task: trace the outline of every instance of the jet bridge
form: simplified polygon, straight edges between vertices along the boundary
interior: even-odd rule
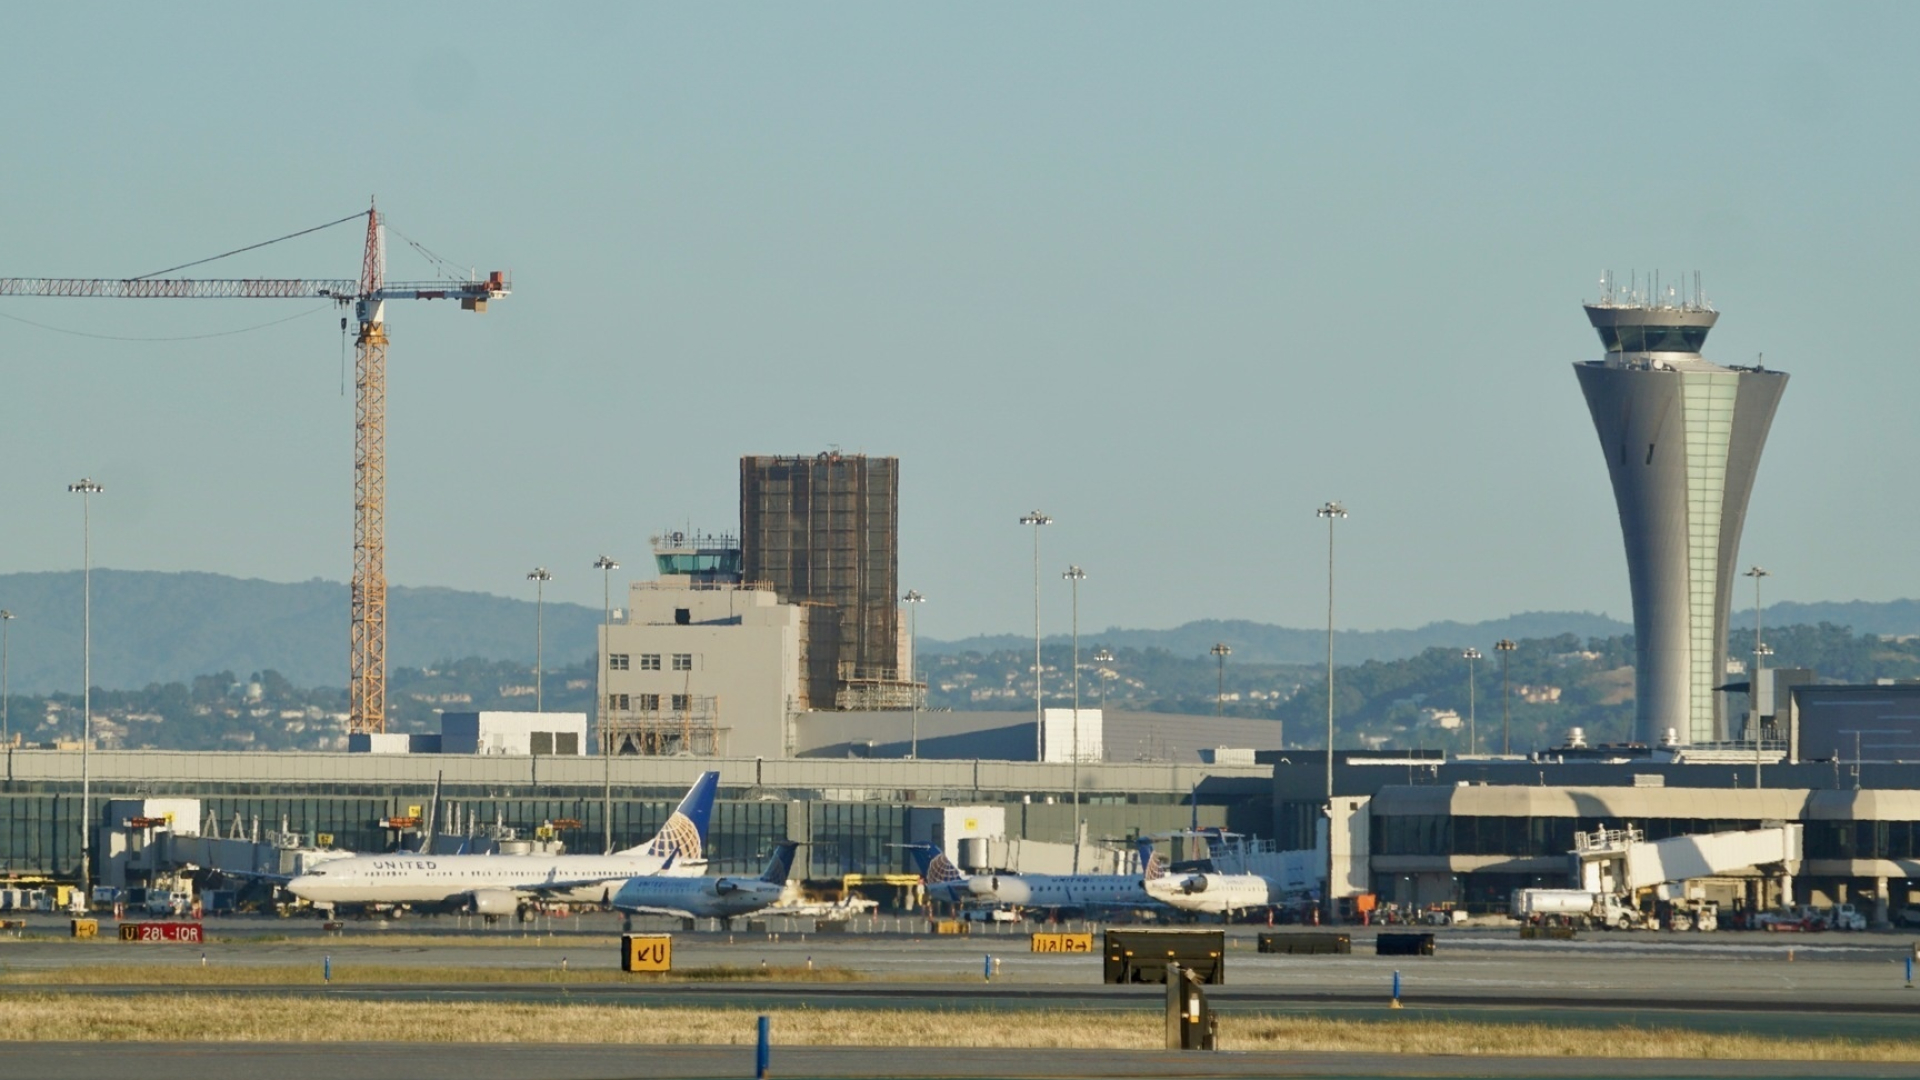
[[[1639,829],[1600,830],[1576,834],[1576,846],[1571,855],[1575,880],[1584,891],[1622,895],[1701,878],[1756,875],[1782,878],[1784,891],[1791,895],[1791,877],[1798,873],[1802,858],[1802,825],[1787,822],[1758,829],[1683,836],[1648,842]]]
[[[1324,845],[1325,831],[1323,826],[1316,836],[1322,846],[1310,849],[1281,850],[1274,841],[1224,834],[1209,838],[1208,851],[1213,869],[1220,874],[1248,874],[1265,878],[1281,895],[1304,896],[1319,891],[1326,878],[1328,856]]]

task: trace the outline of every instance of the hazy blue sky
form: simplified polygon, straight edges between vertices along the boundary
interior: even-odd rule
[[[1058,519],[1042,538],[1049,631],[1067,628],[1066,564],[1083,564],[1082,627],[1152,627],[1217,616],[1310,626],[1324,618],[1326,498],[1349,504],[1340,539],[1342,624],[1369,629],[1546,608],[1630,613],[1618,526],[1597,442],[1569,365],[1600,351],[1580,309],[1602,270],[1700,271],[1723,315],[1707,355],[1793,373],[1760,474],[1741,558],[1771,568],[1770,597],[1811,601],[1914,596],[1919,379],[1913,354],[1920,6],[1753,4],[832,4],[815,5],[15,5],[0,43],[0,275],[136,275],[354,213],[375,193],[397,230],[465,266],[511,269],[518,291],[482,318],[426,302],[391,307],[389,577],[530,598],[529,568],[553,568],[549,597],[598,604],[597,553],[644,567],[647,535],[669,524],[734,528],[739,454],[859,451],[902,458],[902,584],[928,594],[920,632],[941,638],[1031,625],[1029,508]],[[342,395],[338,313],[301,302],[73,301],[0,299],[0,571],[68,569],[80,562],[80,506],[65,484],[94,476],[97,564],[295,580],[349,575],[352,397]],[[356,276],[361,236],[350,225],[195,272],[208,276]],[[273,328],[198,341],[106,341],[32,327],[151,338],[235,330],[308,312]],[[395,237],[394,277],[431,272]]]

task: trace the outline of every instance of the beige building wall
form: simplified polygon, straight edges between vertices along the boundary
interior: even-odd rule
[[[625,620],[603,628],[600,702],[619,743],[616,753],[679,753],[683,734],[688,736],[686,750],[697,755],[776,758],[790,756],[790,714],[807,706],[801,674],[807,618],[802,607],[781,603],[771,590],[730,583],[690,582],[685,578],[667,577],[657,581],[632,583]],[[654,732],[660,742],[628,738],[634,732]]]

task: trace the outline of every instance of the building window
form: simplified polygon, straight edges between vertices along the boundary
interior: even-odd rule
[[[630,707],[630,697],[626,694],[608,694],[608,710],[621,712],[628,711]]]
[[[661,654],[640,654],[640,671],[661,671]]]
[[[672,671],[691,671],[693,667],[693,654],[672,654]]]
[[[639,711],[657,713],[660,709],[660,694],[638,694]]]
[[[673,711],[678,712],[685,712],[690,711],[691,703],[691,695],[687,694],[673,694],[671,697],[671,706]]]
[[[675,625],[691,625],[691,609],[687,608],[677,608],[675,611]]]
[[[626,671],[630,669],[630,654],[609,654],[608,659],[609,670],[616,671]]]

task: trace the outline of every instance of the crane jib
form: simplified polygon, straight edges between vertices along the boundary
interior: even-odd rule
[[[344,302],[359,298],[360,282],[349,279],[116,279],[0,278],[0,296],[87,298],[213,298],[326,299]],[[467,282],[442,281],[387,283],[376,293],[378,299],[497,299],[511,291],[511,284],[499,276]]]

